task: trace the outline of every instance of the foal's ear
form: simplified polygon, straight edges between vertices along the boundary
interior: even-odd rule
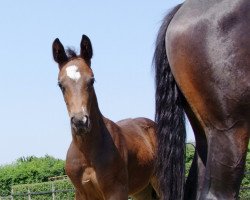
[[[56,63],[57,62],[59,65],[59,66],[68,60],[65,50],[62,44],[58,38],[56,38],[53,43],[52,46],[53,57]]]
[[[80,46],[81,48],[81,52],[80,54],[83,59],[88,62],[90,62],[91,59],[93,55],[93,52],[91,42],[89,38],[85,35],[82,35],[82,38]]]

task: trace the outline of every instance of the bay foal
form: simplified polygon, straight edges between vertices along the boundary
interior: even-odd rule
[[[153,173],[155,158],[156,146],[155,123],[148,119],[144,118],[128,119],[120,121],[116,123],[102,116],[98,106],[97,99],[94,88],[94,75],[91,68],[92,48],[91,42],[87,36],[83,35],[81,43],[81,51],[79,57],[70,49],[66,55],[65,50],[59,39],[55,39],[52,46],[54,60],[58,63],[59,69],[58,84],[62,91],[67,107],[71,123],[72,137],[72,141],[67,153],[66,164],[66,172],[74,185],[76,189],[76,200],[127,200],[129,195],[138,200],[148,200],[152,199],[153,187],[156,188],[156,181]]]

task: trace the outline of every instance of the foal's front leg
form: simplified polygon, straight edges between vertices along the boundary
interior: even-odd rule
[[[82,200],[79,192],[76,190],[75,193],[75,200]]]
[[[105,196],[105,200],[128,200],[128,191],[127,186],[121,185],[120,186],[116,186],[112,188],[110,188],[112,189],[103,196]]]

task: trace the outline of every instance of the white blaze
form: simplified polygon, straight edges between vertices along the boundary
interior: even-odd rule
[[[72,66],[68,66],[66,69],[67,76],[71,79],[75,81],[78,81],[81,77],[81,75],[79,71],[78,72],[78,67],[75,65],[70,65]]]

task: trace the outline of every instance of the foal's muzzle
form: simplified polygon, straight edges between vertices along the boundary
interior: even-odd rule
[[[90,131],[90,121],[89,117],[90,116],[77,114],[71,117],[71,125],[75,132],[80,135],[80,134],[87,133]]]

